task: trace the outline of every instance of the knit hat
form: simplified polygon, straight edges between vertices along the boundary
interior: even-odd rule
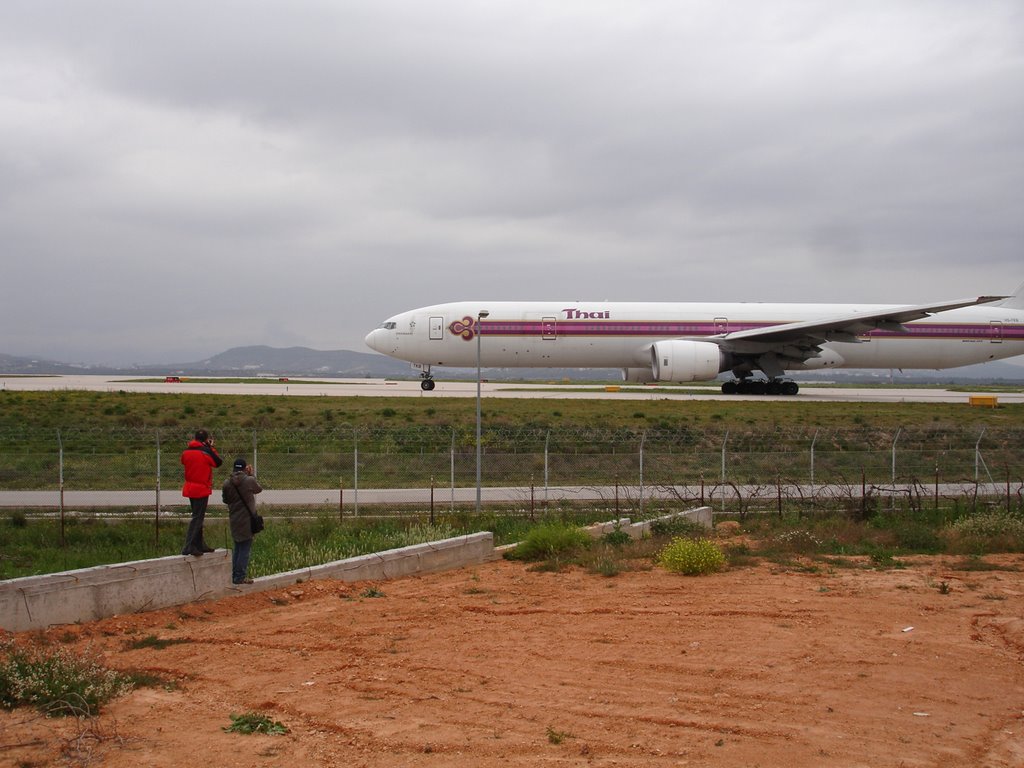
[[[247,462],[245,458],[240,457],[235,459],[233,467],[233,471],[244,471],[247,466]]]

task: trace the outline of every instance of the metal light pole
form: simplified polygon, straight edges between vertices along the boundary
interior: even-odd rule
[[[479,516],[481,510],[481,336],[482,326],[481,321],[490,315],[487,310],[479,310],[477,317],[476,331],[477,335],[477,381],[476,404],[476,512]]]

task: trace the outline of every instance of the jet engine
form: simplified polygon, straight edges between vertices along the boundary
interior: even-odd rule
[[[715,343],[680,340],[669,340],[655,343],[652,348],[652,373],[656,381],[675,382],[705,381],[714,379],[719,373],[727,368],[725,357],[720,348]]]

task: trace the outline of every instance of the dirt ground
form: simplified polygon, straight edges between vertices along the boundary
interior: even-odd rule
[[[596,766],[1024,766],[1024,556],[987,557],[1001,570],[962,570],[957,558],[909,558],[904,569],[889,570],[820,566],[817,571],[764,563],[705,577],[682,577],[658,569],[628,572],[609,578],[576,569],[559,573],[530,571],[524,564],[504,562],[392,582],[349,584],[329,581],[50,630],[49,638],[99,652],[114,668],[150,670],[176,685],[138,690],[111,703],[95,723],[42,719],[25,710],[0,714],[0,764],[24,768],[67,765],[138,766]],[[252,710],[268,715],[291,729],[284,736],[227,734],[231,714]],[[128,643],[151,635],[184,643],[130,650]]]

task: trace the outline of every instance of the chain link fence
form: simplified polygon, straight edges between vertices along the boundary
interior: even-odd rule
[[[1024,430],[812,429],[745,430],[552,428],[484,428],[481,437],[481,505],[514,513],[535,513],[555,505],[600,505],[615,513],[640,516],[685,504],[711,504],[724,513],[845,508],[863,514],[881,503],[913,506],[988,503],[1021,510],[1024,485]],[[226,464],[215,476],[215,487],[226,477],[234,456],[244,456],[253,464],[266,490],[260,504],[337,511],[339,515],[375,515],[473,510],[476,502],[476,431],[436,427],[341,428],[217,432],[217,446]],[[182,511],[180,453],[191,435],[154,429],[80,430],[21,430],[4,435],[0,448],[0,507],[38,511],[86,508],[140,512]]]

